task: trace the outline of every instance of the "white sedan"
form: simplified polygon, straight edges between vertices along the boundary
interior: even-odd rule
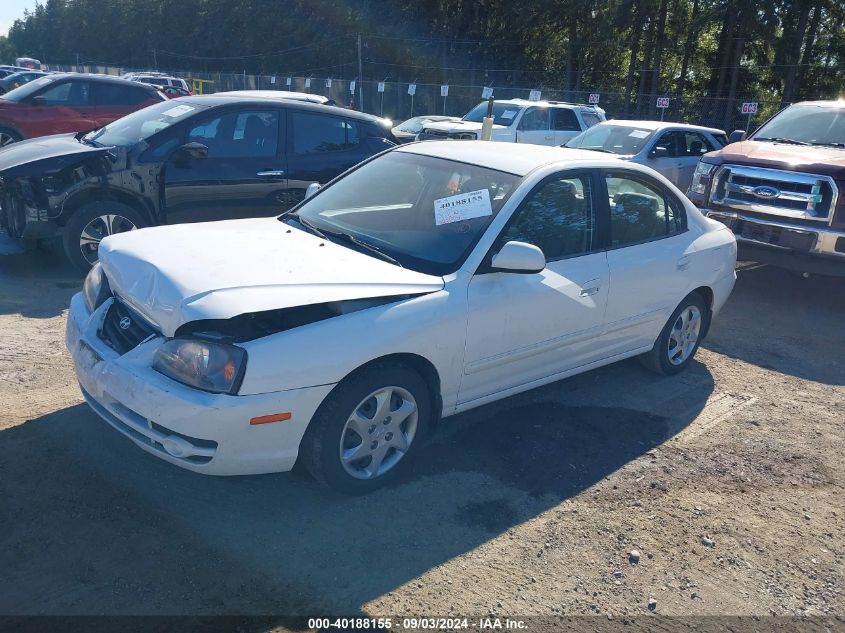
[[[724,130],[687,124],[653,121],[611,120],[594,126],[568,141],[563,147],[616,154],[622,159],[645,165],[662,174],[682,191],[686,192],[692,181],[694,171],[702,155],[708,152],[720,149],[728,143]]]
[[[287,471],[299,458],[317,479],[347,493],[366,492],[395,476],[418,449],[438,419],[628,357],[641,356],[648,367],[667,375],[689,366],[703,337],[734,286],[736,247],[733,235],[720,223],[706,219],[673,185],[650,169],[587,152],[564,152],[557,148],[469,141],[416,143],[397,147],[358,165],[280,217],[158,227],[111,236],[101,243],[99,261],[70,305],[66,338],[85,399],[101,417],[147,452],[201,474],[232,475]]]

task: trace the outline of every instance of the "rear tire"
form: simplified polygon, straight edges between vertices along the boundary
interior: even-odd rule
[[[673,375],[681,372],[692,362],[709,324],[710,312],[705,301],[696,291],[685,298],[673,313],[659,335],[651,351],[639,357],[643,365],[654,372],[664,375]]]
[[[336,386],[317,410],[303,438],[300,454],[302,463],[317,481],[335,490],[348,494],[366,494],[388,483],[407,467],[432,429],[434,417],[433,397],[428,385],[416,371],[401,363],[378,363],[352,374]]]
[[[73,213],[65,225],[62,238],[66,256],[77,269],[84,272],[90,269],[97,260],[97,251],[100,241],[109,235],[147,226],[147,222],[142,213],[125,204],[109,200],[97,200],[83,205]]]

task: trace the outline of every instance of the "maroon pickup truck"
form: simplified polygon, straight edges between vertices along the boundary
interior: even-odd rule
[[[696,168],[688,196],[706,215],[725,224],[734,232],[739,245],[741,258],[768,263],[808,273],[845,275],[845,100],[797,103],[788,107],[766,122],[747,139],[741,131],[733,132],[730,144],[720,150],[705,154]]]

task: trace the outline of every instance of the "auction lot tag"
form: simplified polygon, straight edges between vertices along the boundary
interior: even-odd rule
[[[187,105],[181,105],[175,106],[161,113],[165,116],[175,118],[188,113],[194,110],[194,107]]]
[[[483,99],[487,99],[493,96],[493,88],[488,86],[489,87],[484,87],[482,91],[482,97]]]
[[[637,138],[646,138],[651,132],[647,130],[632,130],[629,134],[630,137]]]
[[[415,95],[416,89],[416,87],[417,87],[415,83],[409,84],[407,93],[412,96]]]
[[[507,110],[502,113],[501,118],[506,119],[513,119],[514,117],[517,113],[517,111],[511,110]]]
[[[435,223],[437,226],[492,215],[492,209],[488,189],[483,189],[477,191],[469,192],[434,200]]]

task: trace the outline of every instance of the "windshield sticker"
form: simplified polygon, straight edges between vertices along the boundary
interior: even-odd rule
[[[459,194],[439,199],[434,201],[435,224],[439,226],[456,222],[493,215],[488,189]]]
[[[182,104],[174,107],[167,110],[162,113],[163,116],[171,117],[173,118],[181,116],[190,112],[194,110],[195,108],[191,106]]]
[[[632,130],[629,135],[630,137],[639,138],[644,138],[648,136],[650,132],[645,130]]]
[[[513,119],[514,117],[517,113],[517,111],[510,110],[506,110],[502,113],[501,118],[506,119]]]

